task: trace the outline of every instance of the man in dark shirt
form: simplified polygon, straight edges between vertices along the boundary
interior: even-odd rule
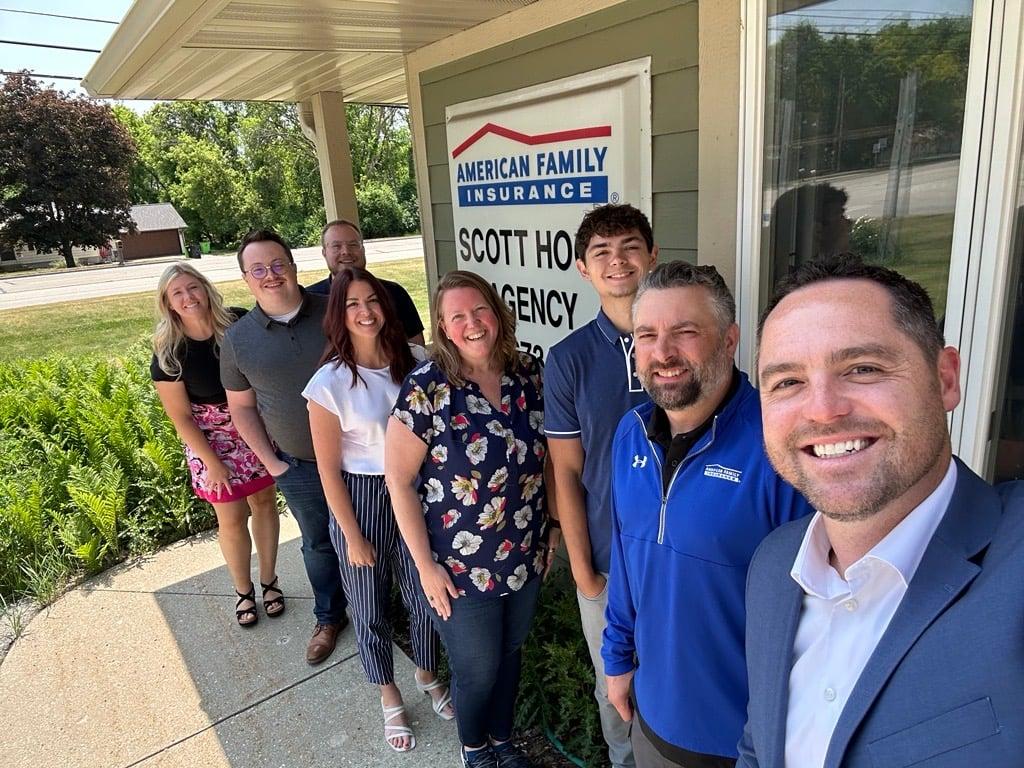
[[[362,235],[356,224],[347,220],[339,219],[328,223],[322,230],[321,242],[323,256],[331,274],[327,278],[307,287],[310,293],[326,295],[330,292],[332,277],[345,268],[351,267],[366,269],[366,258]],[[409,341],[420,345],[424,344],[423,325],[415,306],[407,291],[399,283],[378,278],[388,291],[397,310]]]
[[[322,324],[328,301],[323,296],[310,294],[299,287],[290,247],[275,232],[263,230],[247,234],[238,251],[239,265],[257,306],[228,329],[221,347],[221,376],[233,421],[242,437],[274,477],[301,529],[304,566],[313,591],[316,625],[305,654],[308,664],[321,663],[334,651],[338,632],[347,624],[346,605],[337,558],[328,531],[330,513],[317,471],[303,388],[317,368],[325,345]]]

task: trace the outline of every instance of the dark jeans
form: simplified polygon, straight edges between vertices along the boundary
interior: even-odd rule
[[[519,591],[499,598],[481,599],[466,595],[451,601],[452,614],[445,622],[430,608],[430,615],[447,651],[451,673],[451,690],[460,740],[463,745],[474,747],[483,746],[488,740],[503,741],[511,738],[521,670],[521,648],[532,623],[542,579],[536,576]],[[418,597],[426,602],[421,589]]]
[[[290,465],[289,469],[275,480],[300,528],[302,541],[301,549],[306,572],[314,594],[314,615],[318,623],[337,624],[344,619],[347,603],[340,576],[338,559],[329,535],[329,521],[331,514],[328,507],[315,462],[298,459],[279,451],[278,456]]]

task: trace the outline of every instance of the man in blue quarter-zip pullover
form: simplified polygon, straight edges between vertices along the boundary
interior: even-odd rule
[[[734,299],[716,269],[674,262],[657,267],[642,281],[633,306],[635,346],[639,378],[653,401],[628,411],[619,424],[612,446],[612,544],[607,619],[602,649],[610,699],[624,720],[632,722],[631,737],[637,768],[723,768],[734,765],[746,714],[747,690],[744,653],[744,595],[746,571],[757,544],[776,526],[811,512],[804,499],[775,473],[763,452],[760,408],[757,393],[732,362],[738,339]]]

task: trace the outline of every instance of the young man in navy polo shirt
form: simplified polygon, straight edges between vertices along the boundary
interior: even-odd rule
[[[629,738],[629,724],[623,721],[608,700],[604,669],[600,654],[607,599],[607,576],[610,565],[611,514],[610,503],[610,457],[612,441],[620,416],[648,399],[636,374],[633,346],[631,307],[640,280],[656,264],[657,252],[648,218],[636,208],[626,204],[599,206],[585,216],[575,238],[576,265],[582,277],[592,284],[602,304],[597,317],[550,349],[545,368],[545,430],[555,474],[557,507],[572,570],[577,586],[582,625],[596,673],[595,697],[598,701],[603,734],[609,748],[609,757],[614,768],[629,768],[635,764]]]

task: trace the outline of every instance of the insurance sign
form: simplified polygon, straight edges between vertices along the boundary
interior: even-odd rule
[[[600,304],[575,267],[573,238],[584,214],[598,204],[628,202],[650,214],[650,59],[646,58],[491,97],[449,106],[446,113],[451,189],[458,267],[478,272],[492,282],[517,317],[517,335],[523,348],[542,356],[550,346],[594,317]]]

